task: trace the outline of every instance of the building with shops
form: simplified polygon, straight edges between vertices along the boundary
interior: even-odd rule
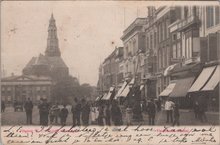
[[[123,59],[119,64],[119,72],[123,72],[123,75],[125,82],[116,94],[116,98],[119,96],[127,97],[132,89],[132,86],[137,85],[141,88],[141,98],[149,99],[152,98],[162,99],[164,102],[168,96],[174,101],[179,103],[181,108],[187,108],[192,107],[196,97],[198,97],[201,93],[210,96],[214,96],[216,97],[205,101],[219,100],[219,94],[218,90],[219,86],[219,78],[217,74],[219,70],[220,36],[220,13],[219,6],[175,6],[171,7],[159,7],[157,10],[153,7],[148,7],[148,14],[146,18],[138,18],[125,29],[121,38],[124,45],[124,54]],[[204,72],[208,72],[211,74],[207,74],[207,80],[202,83],[203,85],[196,89],[191,89],[200,77],[199,76],[203,76]]]
[[[13,76],[2,78],[1,83],[1,98],[6,104],[10,104],[14,102],[15,100],[19,102],[23,102],[28,98],[29,98],[35,103],[36,103],[42,98],[47,98],[49,102],[52,98],[50,98],[51,94],[51,88],[53,84],[51,79],[47,77],[42,77],[30,76],[22,75],[20,76]]]
[[[123,60],[124,66],[124,77],[128,79],[136,78],[137,81],[140,82],[142,77],[143,77],[144,71],[144,62],[145,42],[145,36],[143,32],[143,25],[146,23],[147,19],[145,18],[137,18],[134,22],[129,25],[123,32],[121,39],[123,41],[124,49],[124,62]]]
[[[146,24],[143,27],[143,31],[145,35],[145,51],[144,66],[143,83],[144,87],[142,93],[142,98],[148,99],[152,98],[156,98],[156,81],[157,63],[157,40],[157,34],[156,15],[156,8],[154,7],[148,7],[148,15]]]
[[[123,59],[123,47],[116,47],[114,51],[108,56],[100,66],[99,69],[99,75],[98,88],[97,88],[100,95],[101,96],[102,96],[106,93],[110,91],[109,90],[112,86],[117,91],[120,86],[122,82],[123,84],[123,72],[120,72],[119,70],[124,68],[120,68],[119,64]]]
[[[178,12],[180,17],[173,23],[169,25],[169,29],[171,37],[170,46],[171,44],[171,63],[173,67],[169,68],[168,75],[170,79],[169,85],[160,94],[160,96],[168,96],[179,103],[181,108],[187,108],[192,107],[195,100],[195,96],[199,96],[199,89],[195,91],[189,91],[191,86],[195,83],[201,73],[204,72],[204,68],[210,63],[216,66],[218,63],[219,58],[218,54],[220,46],[217,40],[219,36],[219,23],[220,22],[216,23],[216,14],[219,18],[219,7],[212,6],[213,11],[211,10],[213,16],[209,15],[210,7],[200,6],[189,6],[187,7],[178,7]],[[215,18],[211,29],[210,28],[209,16]],[[207,72],[206,77],[210,76]],[[215,79],[219,82],[219,78]],[[200,84],[206,85],[205,84],[200,82]],[[213,73],[214,75],[214,68]]]

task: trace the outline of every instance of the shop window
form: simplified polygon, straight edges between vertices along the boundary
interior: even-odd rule
[[[150,38],[150,49],[154,48],[153,47],[153,37],[151,33]]]
[[[177,54],[176,56],[177,52],[176,44],[174,44],[173,47],[172,51],[173,55],[173,58],[177,58]]]
[[[207,28],[212,27],[214,24],[214,11],[213,6],[209,6],[205,9],[207,10],[206,15],[206,22]]]
[[[215,23],[216,25],[220,23],[220,7],[218,6],[216,6],[215,9]]]
[[[184,18],[187,19],[188,15],[188,7],[186,5],[184,8]]]
[[[172,40],[175,41],[177,38],[177,34],[173,34],[172,36]]]
[[[181,46],[179,41],[177,44],[177,58],[180,58],[181,56]]]

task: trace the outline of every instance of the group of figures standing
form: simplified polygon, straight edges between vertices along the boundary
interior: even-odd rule
[[[161,101],[156,101],[152,99],[148,101],[137,101],[132,104],[124,106],[119,106],[117,101],[115,99],[111,102],[95,102],[91,103],[85,100],[86,99],[79,100],[75,97],[71,107],[68,108],[65,104],[61,106],[57,103],[51,105],[51,104],[47,102],[47,99],[41,99],[38,105],[39,113],[39,125],[47,126],[48,124],[55,125],[66,125],[68,115],[71,115],[72,119],[72,125],[77,126],[84,125],[82,126],[95,125],[101,125],[99,126],[108,125],[106,126],[114,125],[116,126],[125,124],[129,125],[133,125],[133,123],[137,122],[142,123],[143,119],[143,114],[148,114],[149,125],[155,125],[155,119],[156,113],[161,111]],[[174,126],[176,125],[180,125],[180,121],[179,105],[168,98],[165,102],[164,107],[166,114],[166,123],[170,123]],[[195,102],[194,108],[195,118],[200,120],[202,122],[207,120],[205,113],[205,107],[201,103]],[[34,106],[31,100],[28,98],[24,105],[24,107],[26,114],[26,121],[27,125],[32,125],[32,112]],[[125,115],[123,118],[123,113]],[[1,110],[4,111],[4,109]]]

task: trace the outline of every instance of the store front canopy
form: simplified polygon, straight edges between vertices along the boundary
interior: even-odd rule
[[[195,92],[200,91],[200,90],[205,84],[208,80],[212,74],[216,67],[217,66],[214,66],[210,67],[204,68],[194,83],[188,91],[189,93],[191,92]]]
[[[177,83],[172,83],[168,85],[165,90],[162,91],[159,96],[169,96],[172,91],[174,88],[176,84]]]
[[[175,64],[168,66],[164,71],[164,76],[168,76],[171,70],[172,71],[175,67],[176,65],[177,67],[177,64]]]
[[[130,88],[128,84],[119,96],[120,97],[127,97],[128,94],[130,90]]]
[[[188,78],[180,79],[177,81],[175,86],[173,90],[170,94],[169,97],[185,97],[187,95],[188,91],[192,84],[195,78],[196,77],[190,77]]]
[[[105,93],[101,98],[102,101],[104,97],[105,99],[108,94],[109,93],[107,93]]]
[[[117,99],[123,91],[125,88],[127,84],[127,82],[125,81],[122,86],[118,91],[114,98]]]
[[[114,87],[110,87],[109,92],[108,91],[107,95],[103,96],[102,100],[110,100],[111,97],[113,93],[114,89]]]
[[[142,85],[140,86],[140,90],[141,92],[144,87],[144,85]]]
[[[95,101],[99,101],[102,97],[103,96],[98,96],[95,100]]]
[[[210,79],[207,83],[203,88],[201,91],[210,91],[214,90],[217,85],[219,84],[220,80],[220,65],[218,65],[214,73]]]

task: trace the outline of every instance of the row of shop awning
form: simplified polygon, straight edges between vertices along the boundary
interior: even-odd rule
[[[159,96],[179,97],[184,97],[189,93],[197,92],[202,91],[210,91],[214,90],[219,83],[220,79],[220,65],[216,66],[205,67],[195,81],[195,77],[190,77],[182,79],[180,79],[175,82],[169,84],[166,88],[166,89],[161,92]]]
[[[96,98],[96,101],[103,100],[110,100],[114,95],[114,99],[116,99],[120,97],[127,97],[130,91],[130,87],[132,87],[134,85],[135,81],[135,79],[132,79],[129,83],[125,81],[121,87],[116,94],[116,96],[114,92],[115,92],[115,88],[114,87],[110,87],[109,92],[104,94],[105,95],[100,96]],[[144,86],[145,85],[141,85],[140,88],[140,90],[142,90]]]

